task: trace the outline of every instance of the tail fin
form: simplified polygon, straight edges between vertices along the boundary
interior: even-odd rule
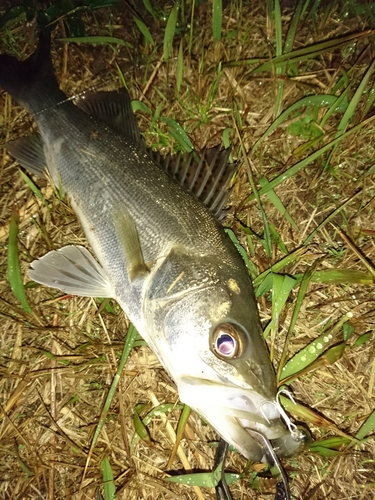
[[[32,96],[33,91],[40,91],[41,81],[44,89],[46,86],[58,88],[58,84],[55,76],[50,53],[50,30],[42,30],[40,34],[39,44],[35,52],[26,60],[20,61],[13,57],[8,55],[0,55],[0,86],[5,90],[22,106],[29,108],[28,102]]]

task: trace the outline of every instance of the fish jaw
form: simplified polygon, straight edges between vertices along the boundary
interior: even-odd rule
[[[276,398],[276,385],[274,372],[262,333],[252,287],[246,269],[236,273],[236,268],[224,264],[216,265],[214,256],[202,256],[198,259],[181,249],[173,248],[157,270],[153,271],[145,294],[143,308],[144,324],[153,329],[143,334],[177,385],[181,400],[202,415],[218,432],[223,438],[237,449],[246,457],[255,460],[262,460],[266,455],[266,449],[253,439],[247,429],[262,433],[269,440],[284,440],[293,447],[293,440],[286,439],[290,433],[281,420]],[[242,347],[241,355],[228,360],[218,356],[213,347],[213,336],[219,325],[231,325],[241,337]]]
[[[256,461],[266,461],[266,454],[267,450],[261,447],[253,438],[247,430],[254,430],[262,434],[269,440],[277,440],[285,437],[289,432],[283,424],[275,402],[269,400],[264,395],[250,389],[246,390],[232,385],[226,385],[224,381],[213,383],[209,380],[194,380],[191,376],[178,379],[178,388],[181,400],[193,408],[230,444],[234,446],[244,457]]]

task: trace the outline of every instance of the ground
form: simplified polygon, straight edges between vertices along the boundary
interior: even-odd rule
[[[223,225],[232,229],[249,258],[248,265],[258,291],[260,313],[276,372],[287,359],[303,370],[289,385],[297,404],[286,407],[296,422],[309,426],[314,443],[298,456],[282,461],[290,479],[293,499],[367,500],[375,497],[374,409],[375,405],[374,290],[374,114],[373,29],[374,11],[372,2],[284,2],[229,2],[217,3],[181,3],[178,10],[171,3],[120,5],[94,10],[75,10],[55,1],[64,12],[48,13],[54,23],[52,50],[55,69],[63,90],[71,97],[90,88],[110,90],[126,84],[136,104],[138,121],[148,146],[164,153],[184,149],[179,123],[196,149],[230,142],[233,157],[239,164]],[[1,408],[0,431],[0,497],[6,499],[64,499],[110,498],[111,468],[118,499],[215,499],[214,490],[164,482],[167,473],[212,470],[216,434],[195,414],[190,415],[180,443],[187,462],[183,464],[181,454],[169,463],[181,410],[175,386],[148,347],[140,344],[132,349],[105,414],[101,414],[118,366],[129,324],[115,302],[75,297],[31,283],[26,274],[31,261],[49,251],[70,244],[88,245],[73,212],[48,182],[33,177],[34,191],[6,149],[5,143],[28,133],[36,128],[27,113],[2,92],[0,96],[1,196],[0,310]],[[38,37],[33,8],[29,6],[27,21],[21,8],[0,25],[0,50],[22,58],[33,52]],[[233,451],[226,462],[226,470],[244,474],[231,487],[234,499],[274,497],[276,479],[262,478],[263,465],[250,463]],[[31,313],[20,304],[15,275],[18,261]],[[94,37],[77,43],[60,39],[74,35]],[[314,350],[325,337],[324,354],[316,359]],[[92,443],[100,420],[105,421],[98,438]],[[145,439],[134,438],[136,427]],[[295,354],[306,348],[297,364]]]

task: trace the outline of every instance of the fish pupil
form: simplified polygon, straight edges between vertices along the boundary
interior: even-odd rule
[[[236,345],[235,340],[233,337],[228,334],[221,334],[217,339],[216,344],[216,348],[218,352],[224,356],[230,356],[234,353]]]

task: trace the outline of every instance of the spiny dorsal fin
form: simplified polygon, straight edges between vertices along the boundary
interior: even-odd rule
[[[222,150],[217,146],[212,148],[204,148],[200,154],[194,151],[190,153],[162,156],[159,152],[148,151],[153,160],[166,170],[168,174],[176,180],[181,185],[202,202],[215,216],[220,221],[225,215],[224,207],[231,191],[228,187],[231,179],[238,167],[237,163],[228,163],[230,152],[230,148]]]
[[[126,89],[122,87],[119,91],[103,92],[87,92],[76,99],[77,105],[88,114],[100,120],[116,132],[144,148],[152,159],[158,164],[175,180],[183,187],[196,197],[220,220],[226,215],[223,209],[230,193],[228,187],[230,180],[237,168],[237,163],[228,163],[230,148],[223,150],[217,147],[203,149],[201,153],[194,151],[190,153],[163,156],[159,153],[146,148],[139,130],[135,116],[132,110],[130,97]]]

